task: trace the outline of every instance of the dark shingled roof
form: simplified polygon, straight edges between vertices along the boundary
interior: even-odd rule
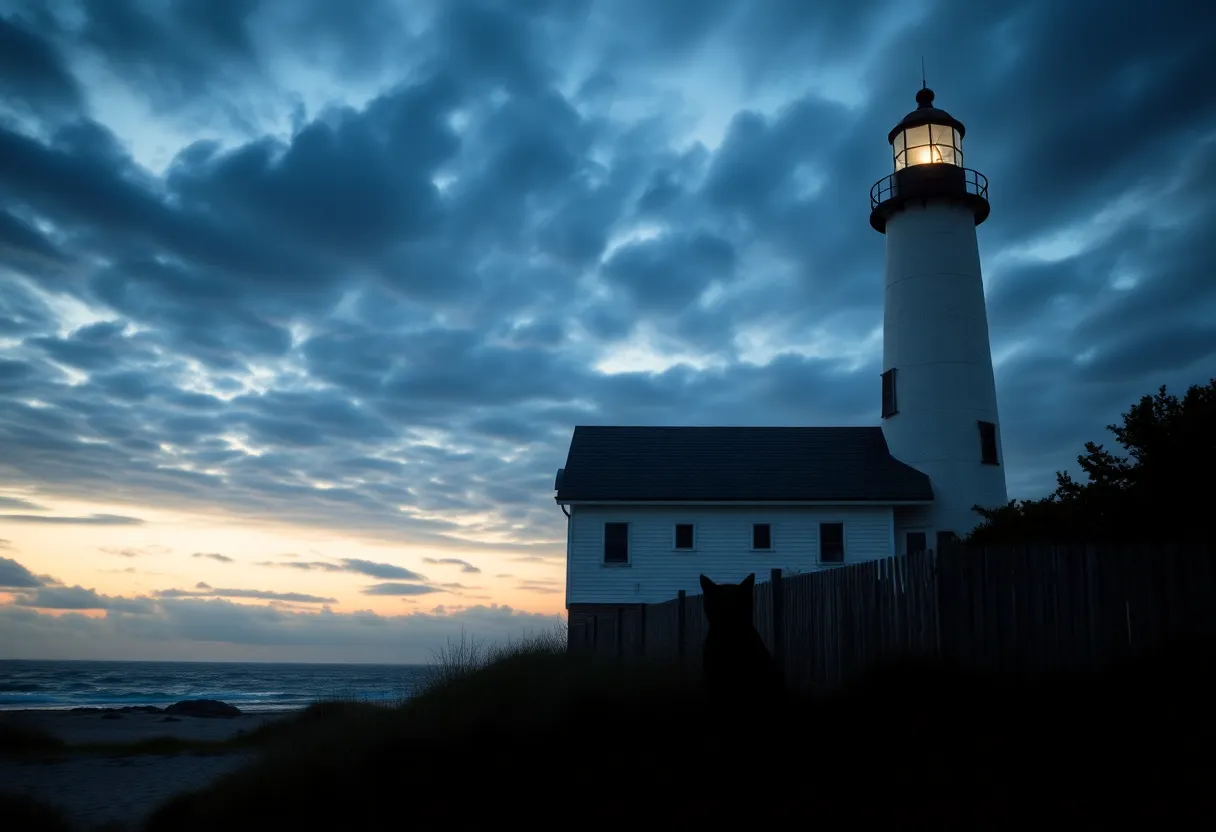
[[[891,456],[880,427],[701,427],[575,426],[566,464],[555,484],[557,501],[920,501],[933,499],[928,476]]]

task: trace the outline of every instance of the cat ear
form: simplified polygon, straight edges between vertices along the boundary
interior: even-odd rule
[[[755,580],[755,574],[751,572],[741,583],[741,587],[750,590],[753,588]]]
[[[716,586],[713,581],[703,574],[700,574],[700,582],[703,592],[708,594]]]

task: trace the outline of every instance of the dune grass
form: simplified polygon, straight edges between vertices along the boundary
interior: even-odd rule
[[[291,720],[267,725],[250,737],[266,750],[257,762],[197,793],[173,799],[151,816],[148,831],[275,828],[424,829],[521,820],[531,825],[601,826],[646,822],[773,821],[787,817],[922,820],[991,828],[1044,819],[1163,819],[1162,810],[1209,811],[1216,725],[1211,704],[1216,652],[1208,645],[1185,645],[1105,671],[1016,678],[972,672],[943,662],[909,661],[887,665],[831,697],[795,700],[784,713],[712,713],[695,680],[661,667],[567,655],[559,638],[551,636],[488,651],[465,637],[439,652],[432,679],[416,697],[396,707],[337,702],[317,704]]]
[[[1175,823],[1216,809],[1210,783],[1216,772],[1216,649],[1208,642],[1175,645],[1107,670],[1017,677],[976,672],[941,661],[890,662],[829,697],[796,698],[782,712],[712,712],[695,678],[666,667],[567,654],[561,632],[555,632],[490,649],[465,635],[436,652],[429,678],[412,699],[393,705],[355,701],[325,701],[216,746],[259,749],[256,761],[197,792],[172,799],[148,818],[147,831],[280,828],[431,829],[519,820],[533,826],[628,827],[661,823],[747,822],[750,826],[787,819],[922,822],[980,828],[1007,828],[1054,821]]]

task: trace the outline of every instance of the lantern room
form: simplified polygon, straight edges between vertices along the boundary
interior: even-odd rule
[[[962,143],[966,131],[964,125],[945,111],[934,106],[935,92],[923,86],[916,94],[917,109],[907,114],[887,135],[891,146],[894,171],[875,183],[871,190],[871,226],[885,234],[887,221],[911,206],[936,201],[947,201],[963,205],[973,212],[977,226],[987,218],[990,208],[987,197],[988,182],[978,171],[965,167]]]
[[[894,163],[894,169],[898,171],[906,167],[927,164],[947,164],[963,167],[962,139],[965,132],[964,126],[944,111],[933,106],[934,92],[927,88],[921,88],[916,97],[918,108],[909,114],[890,132],[888,139],[892,146]]]

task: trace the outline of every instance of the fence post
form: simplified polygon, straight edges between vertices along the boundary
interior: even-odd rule
[[[615,626],[616,653],[618,658],[622,657],[624,648],[623,642],[624,628],[624,612],[625,608],[618,605]]]
[[[784,646],[784,622],[783,613],[784,605],[782,575],[782,569],[774,567],[771,571],[771,591],[772,641],[774,658],[782,679],[785,679],[784,666],[785,651]]]
[[[941,590],[940,559],[930,548],[926,553],[929,566],[930,581],[932,586],[933,639],[934,656],[941,659],[946,655],[943,651],[941,628]]]
[[[646,649],[647,630],[646,626],[647,610],[648,604],[640,604],[639,627],[638,652],[640,658],[645,658],[647,650]]]
[[[686,590],[682,589],[678,591],[677,620],[677,631],[678,635],[677,644],[678,658],[681,669],[684,667],[685,651],[686,615]]]
[[[591,652],[594,654],[598,654],[598,615],[594,614],[590,616],[591,624],[590,631]]]

